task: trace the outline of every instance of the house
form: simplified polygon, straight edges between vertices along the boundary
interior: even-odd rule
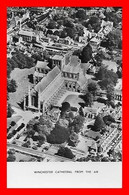
[[[74,43],[74,41],[69,37],[65,37],[67,38],[60,38],[58,39],[58,43],[63,44],[70,45]]]
[[[34,32],[29,31],[25,31],[21,30],[18,32],[19,38],[20,36],[20,41],[32,42],[31,41],[39,42],[39,35]]]
[[[51,38],[49,37],[42,36],[40,39],[40,40],[49,44],[51,40]]]
[[[84,107],[83,111],[85,116],[86,117],[91,119],[95,119],[95,118],[98,114],[99,113],[99,109],[88,107]]]
[[[90,40],[90,44],[92,48],[92,51],[95,52],[98,48],[100,44],[100,39],[99,39],[95,37],[94,37]]]

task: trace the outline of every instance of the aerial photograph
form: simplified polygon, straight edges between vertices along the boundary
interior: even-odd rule
[[[7,7],[7,162],[87,162],[122,162],[122,7]]]

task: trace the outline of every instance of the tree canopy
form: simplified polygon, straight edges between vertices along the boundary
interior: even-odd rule
[[[97,74],[96,72],[96,78],[99,80],[101,80],[99,83],[102,89],[107,89],[107,86],[111,84],[115,86],[117,82],[118,78],[117,74],[111,70],[108,70],[106,66],[101,66],[98,72]]]
[[[99,115],[97,115],[97,116],[94,123],[94,131],[99,131],[103,129],[104,127],[105,129],[105,124],[102,117]]]
[[[80,58],[82,63],[86,63],[91,60],[92,56],[92,48],[89,43],[88,45],[84,47],[81,53]]]
[[[93,103],[93,94],[89,93],[91,92],[86,92],[86,94],[84,95],[80,95],[80,99],[81,97],[85,102],[85,106],[90,106],[91,107]]]
[[[57,155],[61,156],[72,159],[74,158],[74,156],[72,152],[69,148],[65,147],[60,147],[57,153]]]
[[[56,24],[57,25],[55,21],[53,20],[51,20],[48,24],[47,28],[49,29],[53,29],[56,28]]]
[[[94,81],[90,81],[88,84],[88,91],[94,96],[95,96],[99,89],[99,85]]]
[[[80,115],[79,115],[75,116],[75,117],[72,123],[70,123],[69,128],[70,126],[70,130],[71,128],[74,132],[79,133],[81,130],[83,126],[84,121],[84,117]]]
[[[50,135],[47,136],[47,141],[52,144],[61,144],[68,140],[69,136],[69,130],[64,127],[60,126],[61,125],[56,124],[54,129],[51,131]]]
[[[15,80],[13,79],[10,80],[9,78],[7,81],[7,91],[10,93],[12,93],[16,91],[17,85]]]
[[[82,20],[85,20],[86,18],[86,11],[84,9],[80,8],[81,9],[78,9],[76,13],[76,17]]]

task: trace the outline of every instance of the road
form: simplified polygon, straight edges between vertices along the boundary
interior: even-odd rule
[[[13,148],[15,150],[26,154],[31,155],[42,158],[48,157],[51,158],[55,158],[55,160],[60,162],[61,161],[70,162],[74,162],[74,160],[63,157],[53,154],[49,152],[50,153],[46,152],[41,152],[28,148],[27,148],[13,144],[8,143],[7,145],[9,150],[9,148]]]

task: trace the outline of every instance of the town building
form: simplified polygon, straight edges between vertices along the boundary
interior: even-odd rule
[[[24,41],[29,42],[34,41],[35,42],[39,42],[39,35],[34,32],[29,31],[25,31],[21,30],[18,32],[18,34],[20,38],[19,42],[20,41]]]

